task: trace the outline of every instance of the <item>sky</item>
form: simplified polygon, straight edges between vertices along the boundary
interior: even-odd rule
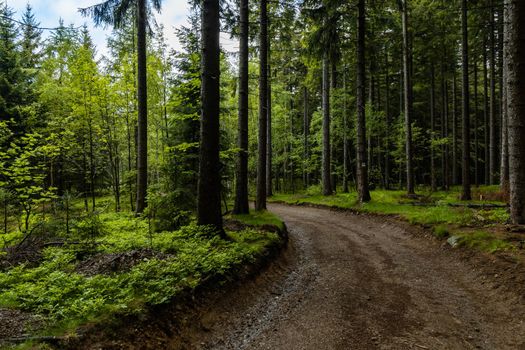
[[[96,28],[90,18],[82,17],[78,11],[78,8],[88,7],[102,1],[103,0],[4,0],[11,9],[15,10],[15,19],[20,20],[27,4],[31,5],[37,21],[40,22],[40,27],[46,27],[53,28],[58,26],[59,20],[62,17],[66,26],[72,24],[76,27],[81,26],[86,23],[92,36],[93,40],[97,47],[97,51],[98,55],[103,55],[107,53],[106,42],[107,37],[111,34],[111,28]],[[158,24],[164,24],[165,36],[171,48],[180,49],[180,45],[175,35],[175,29],[188,24],[187,18],[190,8],[186,0],[163,0],[161,13],[154,13]],[[221,35],[221,44],[224,50],[229,51],[233,51],[237,50],[237,46],[235,42],[229,39],[229,35]],[[48,35],[50,31],[46,30],[44,36]]]

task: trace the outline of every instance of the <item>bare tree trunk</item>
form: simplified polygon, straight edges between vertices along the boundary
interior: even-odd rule
[[[470,175],[470,114],[469,73],[468,50],[468,30],[467,25],[468,23],[467,0],[462,0],[462,96],[462,141],[463,145],[462,150],[462,191],[461,200],[471,200]]]
[[[304,158],[303,162],[305,170],[304,171],[304,176],[303,181],[305,189],[309,186],[310,176],[308,168],[309,154],[309,123],[308,100],[308,91],[306,87],[304,87],[304,112],[303,121],[304,143]]]
[[[475,176],[474,178],[476,188],[479,186],[479,127],[479,108],[478,101],[479,103],[478,96],[478,57],[477,53],[474,57],[474,111],[473,115],[474,119],[474,142],[475,146],[474,153],[474,168]]]
[[[365,35],[366,31],[365,24],[365,0],[358,0],[357,47],[357,77],[356,81],[357,91],[356,99],[357,111],[357,124],[356,128],[357,140],[357,157],[356,162],[358,198],[359,202],[367,202],[371,199],[369,191],[368,180],[368,165],[366,149],[366,137],[365,100]]]
[[[348,132],[347,109],[347,104],[346,97],[347,99],[346,80],[346,66],[343,70],[343,109],[342,114],[343,112],[343,181],[342,186],[343,184],[342,193],[349,193],[348,182],[348,137],[347,132]]]
[[[444,64],[442,61],[441,66],[441,83],[442,105],[441,137],[447,140],[448,136],[448,90],[447,81],[445,77]],[[443,184],[442,189],[446,191],[448,190],[450,185],[449,178],[449,147],[447,142],[442,147],[442,172]]]
[[[456,99],[457,91],[456,70],[455,66],[453,72],[452,97],[452,185],[457,185],[458,171],[457,146],[458,142],[457,137],[458,139],[457,132],[457,106]]]
[[[490,154],[489,167],[489,174],[490,184],[492,185],[497,183],[497,167],[496,122],[495,110],[496,106],[496,92],[495,88],[496,80],[495,73],[496,69],[495,56],[495,42],[494,5],[493,0],[490,0],[490,73],[490,90],[489,123],[490,143],[489,150]]]
[[[404,81],[404,96],[405,100],[404,107],[405,116],[406,150],[406,168],[407,194],[412,196],[415,192],[414,184],[413,163],[412,132],[412,106],[413,100],[412,81],[410,72],[411,66],[411,58],[409,42],[408,23],[408,11],[407,0],[403,0],[402,16],[403,38],[403,59]]]
[[[432,62],[431,67],[431,75],[430,98],[430,139],[431,145],[430,149],[431,165],[431,188],[432,192],[437,191],[436,174],[435,155],[434,144],[435,136],[434,132],[435,124],[435,76],[434,65]]]
[[[323,195],[332,195],[331,178],[330,140],[330,94],[329,71],[329,60],[326,52],[323,58],[322,77],[322,94],[323,116],[322,131],[323,129],[322,140],[323,147],[322,150],[322,187]]]
[[[92,205],[92,211],[94,212],[96,208],[95,182],[95,177],[94,146],[92,122],[90,117],[88,123],[89,124],[88,128],[89,132],[89,156],[90,178],[90,189]]]
[[[510,196],[511,220],[516,224],[525,224],[525,136],[525,102],[523,95],[525,88],[525,50],[525,21],[525,2],[518,0],[505,0],[505,9],[504,13],[505,25],[505,34],[504,53],[506,76],[506,81],[508,124],[509,160],[510,168]]]
[[[138,0],[137,23],[137,85],[138,107],[137,168],[137,181],[136,214],[141,214],[144,210],[146,206],[148,165],[147,162],[147,137],[147,74],[146,51],[146,21],[147,12],[146,0]]]
[[[272,108],[271,84],[271,73],[270,64],[268,64],[268,75],[269,73],[268,82],[268,86],[267,95],[268,93],[267,102],[267,147],[266,158],[267,156],[266,165],[266,186],[267,196],[273,196],[272,181],[272,161],[273,156],[272,141]],[[268,57],[270,57],[270,53],[268,51]],[[268,44],[268,45],[270,49],[270,44]]]
[[[220,80],[219,17],[219,0],[202,0],[202,7],[201,38],[202,42],[201,53],[201,93],[202,107],[200,129],[200,143],[197,212],[197,221],[199,225],[212,225],[221,236],[225,237],[222,226],[220,160],[219,156],[220,146],[220,126],[219,122],[220,94]]]
[[[386,121],[385,140],[385,150],[384,157],[385,155],[384,181],[384,185],[387,190],[390,188],[390,157],[389,153],[390,147],[390,129],[391,125],[390,112],[390,85],[389,66],[388,51],[386,51],[385,58],[385,117]]]
[[[501,156],[500,179],[500,188],[505,197],[508,197],[509,191],[509,155],[508,110],[508,105],[507,101],[508,97],[507,84],[507,68],[503,61],[502,67],[501,102],[501,117],[502,121],[501,126]],[[502,34],[503,48],[503,52],[505,49],[505,45],[507,38],[508,24],[505,20],[506,16],[503,16],[504,21]]]
[[[484,40],[483,51],[483,78],[484,90],[483,94],[484,114],[484,174],[484,181],[485,185],[490,185],[490,153],[489,146],[490,142],[489,137],[489,131],[490,127],[489,120],[489,113],[488,78],[487,55],[487,47],[486,40]]]
[[[249,79],[248,78],[248,50],[249,28],[249,11],[248,0],[241,0],[240,5],[240,28],[239,51],[239,90],[238,113],[238,142],[239,152],[237,161],[236,188],[236,194],[233,212],[236,214],[249,214],[248,192],[248,100]]]
[[[268,84],[267,80],[268,56],[267,52],[268,46],[267,26],[268,22],[267,13],[267,0],[260,0],[260,32],[259,49],[260,57],[259,68],[260,72],[259,83],[259,124],[258,147],[257,181],[256,210],[265,210],[267,194],[266,189],[266,171],[267,133],[267,110],[268,106],[267,101],[268,96],[267,91]]]

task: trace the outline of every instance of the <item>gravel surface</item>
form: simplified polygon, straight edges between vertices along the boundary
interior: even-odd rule
[[[525,308],[522,296],[502,291],[492,279],[487,279],[476,267],[462,261],[451,249],[441,249],[439,243],[407,232],[390,220],[322,209],[271,204],[268,208],[283,218],[287,225],[290,237],[289,247],[281,259],[255,280],[203,310],[200,330],[185,340],[185,348],[216,349],[489,349],[525,349]]]

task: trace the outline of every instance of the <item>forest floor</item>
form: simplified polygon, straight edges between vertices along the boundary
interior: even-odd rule
[[[44,340],[52,347],[78,349],[453,349],[525,349],[525,264],[522,233],[506,230],[507,209],[498,200],[470,202],[474,207],[456,206],[455,194],[435,194],[433,198],[405,199],[400,191],[375,191],[373,202],[359,207],[349,194],[325,197],[305,194],[277,195],[274,199],[297,205],[269,204],[270,213],[254,214],[227,221],[227,229],[233,237],[232,246],[208,245],[206,237],[195,236],[193,227],[186,233],[163,233],[152,238],[157,255],[151,256],[147,224],[120,214],[103,214],[101,219],[108,235],[99,237],[100,247],[111,263],[111,271],[106,271],[106,260],[97,255],[71,256],[54,247],[44,258],[44,265],[11,269],[1,273],[0,338],[27,336],[27,328],[44,329],[41,318],[35,318],[31,310],[44,310],[57,318],[86,313],[95,307],[106,310],[106,306],[121,305],[116,298],[123,285],[136,295],[126,308],[136,308],[137,312],[108,320],[98,317],[94,326],[83,327],[75,335]],[[287,232],[281,218],[287,225],[289,236],[288,246],[272,264],[280,248],[271,249],[269,254],[260,254],[260,248],[274,245],[270,235],[245,230],[248,224],[265,230],[277,227],[282,232]],[[238,254],[251,256],[254,251],[259,258],[234,260],[235,268],[217,281],[203,278],[201,271],[231,270],[229,259]],[[174,302],[169,302],[174,281],[192,285]],[[145,276],[140,269],[124,264],[129,260],[152,267]],[[179,265],[158,265],[175,258],[185,257]],[[144,307],[144,296],[155,296],[152,307]],[[445,240],[457,237],[455,248]],[[76,323],[53,334],[77,327]],[[172,278],[191,273],[182,279]],[[10,320],[20,320],[18,326]]]
[[[195,327],[188,339],[187,348],[196,349],[525,349],[525,268],[522,264],[502,253],[486,253],[469,249],[454,249],[432,235],[430,231],[387,216],[369,216],[339,210],[271,204],[269,208],[286,222],[290,238],[288,249],[274,266],[258,277],[220,300],[216,300],[205,310],[199,327]]]
[[[137,343],[150,341],[151,348],[166,348],[186,318],[186,313],[199,297],[211,291],[221,290],[234,282],[255,274],[276,255],[286,243],[286,231],[282,221],[271,213],[265,212],[225,218],[226,239],[221,239],[208,228],[190,224],[173,231],[152,232],[147,220],[139,218],[128,212],[115,213],[109,210],[86,217],[76,216],[69,233],[63,232],[61,222],[55,221],[53,225],[43,225],[43,230],[17,239],[16,232],[12,234],[13,240],[0,248],[0,348],[18,349],[81,348],[127,348]],[[168,324],[172,325],[168,335],[162,331],[168,329]],[[86,236],[85,228],[89,224]]]

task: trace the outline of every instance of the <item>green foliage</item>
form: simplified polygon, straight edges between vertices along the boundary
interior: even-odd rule
[[[444,225],[438,225],[433,227],[433,232],[436,237],[440,239],[441,239],[445,238],[449,236],[449,232],[447,227]]]
[[[211,279],[224,280],[224,276],[232,273],[246,264],[252,262],[269,247],[279,241],[277,234],[250,229],[228,234],[230,239],[225,241],[213,234],[210,229],[192,224],[177,231],[170,231],[154,234],[153,241],[155,249],[163,254],[139,261],[128,271],[121,271],[110,274],[96,274],[92,276],[86,276],[77,272],[78,256],[75,252],[66,248],[46,248],[43,252],[43,259],[39,266],[31,268],[21,264],[0,274],[0,305],[4,307],[12,307],[36,313],[46,318],[50,327],[65,323],[73,326],[88,321],[99,321],[117,314],[138,313],[148,306],[166,303],[184,291],[189,291]],[[99,253],[121,252],[149,247],[146,221],[129,215],[112,213],[113,214],[101,214],[97,225],[103,224],[105,228],[96,239]],[[269,214],[258,217],[260,222],[266,217],[273,221],[277,220]],[[84,225],[93,222],[87,221]]]
[[[232,218],[237,220],[248,225],[255,226],[272,225],[277,227],[281,230],[285,229],[283,221],[274,214],[270,212],[266,211],[255,211],[251,210],[249,214],[240,214],[232,215]]]
[[[495,237],[494,235],[489,233],[485,231],[475,231],[477,232],[464,234],[460,235],[458,242],[459,246],[466,246],[470,248],[473,248],[491,253],[508,250],[514,250],[515,246],[505,241]]]

